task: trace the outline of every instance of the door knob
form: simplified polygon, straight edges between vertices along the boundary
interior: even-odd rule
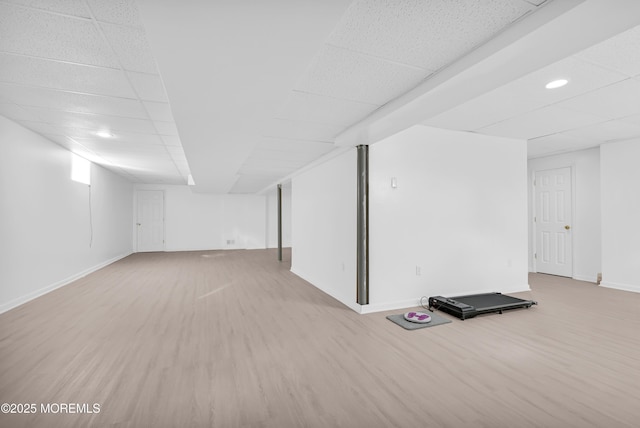
[[[137,226],[141,226],[141,223],[137,223],[136,222]],[[567,225],[566,227],[568,227]]]
[[[569,225],[565,225],[564,227],[566,230],[570,230],[571,227]]]

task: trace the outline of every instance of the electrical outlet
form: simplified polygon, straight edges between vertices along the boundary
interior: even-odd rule
[[[421,268],[420,266],[416,266],[416,276],[420,276],[421,274]]]

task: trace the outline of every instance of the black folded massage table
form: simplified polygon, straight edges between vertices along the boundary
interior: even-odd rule
[[[440,310],[455,316],[463,320],[473,317],[480,314],[491,313],[501,313],[506,310],[521,308],[529,308],[538,302],[530,300],[525,300],[497,293],[486,293],[480,294],[453,297],[449,298],[438,296],[428,297],[429,309]]]

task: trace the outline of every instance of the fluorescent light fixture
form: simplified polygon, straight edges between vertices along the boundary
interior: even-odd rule
[[[545,87],[545,88],[550,89],[554,89],[559,88],[565,86],[568,82],[568,80],[566,79],[557,79],[546,84]]]
[[[191,174],[189,174],[188,177],[188,182],[187,184],[191,186],[195,185],[194,179],[193,178]]]
[[[74,181],[85,184],[90,185],[91,173],[91,162],[79,156],[74,153],[71,153],[71,179]]]
[[[102,130],[98,131],[94,134],[102,138],[113,138],[114,136],[115,135],[110,132],[105,130]]]

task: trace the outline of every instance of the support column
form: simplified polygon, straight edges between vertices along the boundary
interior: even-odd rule
[[[368,244],[369,240],[368,225],[369,216],[368,191],[369,174],[368,145],[359,145],[357,148],[357,173],[358,177],[357,186],[357,303],[361,305],[365,305],[369,304],[369,251]]]
[[[277,214],[278,220],[277,219],[278,227],[278,261],[282,261],[282,185],[278,183],[277,188],[277,206],[278,216]]]

